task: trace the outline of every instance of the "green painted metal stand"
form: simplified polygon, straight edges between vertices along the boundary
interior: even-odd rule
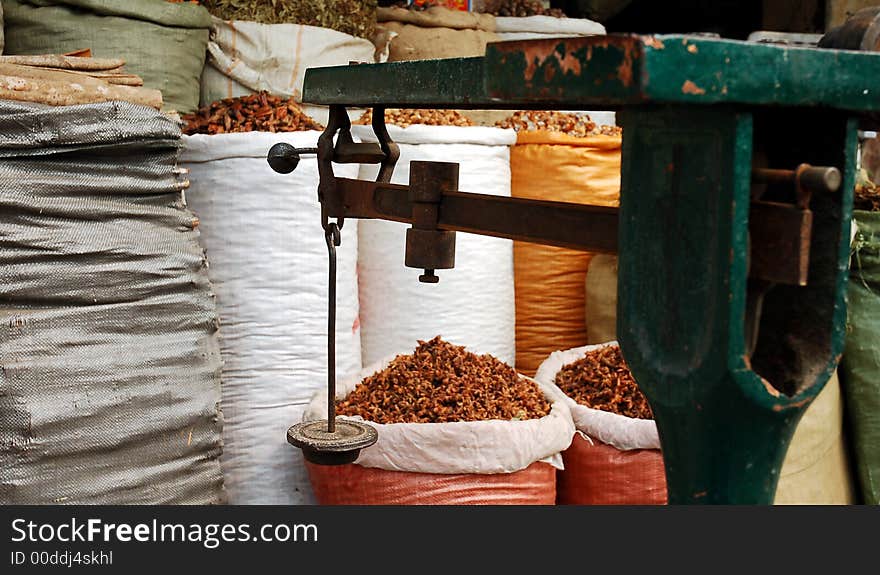
[[[429,108],[562,109],[617,109],[624,131],[619,240],[618,334],[626,360],[654,409],[664,455],[670,503],[772,504],[784,454],[800,417],[833,373],[843,350],[850,226],[858,115],[880,110],[880,55],[766,45],[681,36],[610,36],[491,44],[482,58],[311,69],[306,76],[304,101],[317,104]],[[750,201],[754,192],[753,167],[794,168],[802,163],[839,168],[844,181],[838,193],[814,194],[808,204],[813,217],[807,285],[771,285],[750,280]],[[759,325],[756,339],[746,327],[753,318]],[[753,304],[765,293],[760,315]],[[777,186],[770,194],[786,194]]]
[[[639,385],[651,402],[663,446],[670,503],[772,504],[787,445],[802,414],[835,369],[841,350],[845,315],[845,286],[854,163],[854,149],[855,125],[839,115],[846,135],[835,142],[833,132],[811,143],[822,151],[836,145],[845,159],[843,192],[836,198],[816,198],[815,211],[826,230],[814,238],[810,287],[786,288],[790,308],[770,310],[777,302],[765,302],[764,337],[750,359],[746,346],[748,223],[753,148],[753,116],[748,111],[719,107],[697,109],[680,107],[630,110],[621,114],[624,136],[620,229],[618,339]],[[762,345],[796,363],[797,390],[791,397],[775,388],[782,382],[762,380],[763,365],[750,365],[764,357]],[[781,347],[778,340],[812,336],[804,331],[823,331],[804,348],[794,340]],[[785,314],[807,314],[806,322],[786,322]],[[768,364],[766,373],[781,376]]]

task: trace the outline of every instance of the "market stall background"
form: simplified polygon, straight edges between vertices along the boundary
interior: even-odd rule
[[[771,2],[692,3],[680,11],[641,1],[595,2],[486,1],[476,13],[468,2],[418,9],[339,0],[320,3],[202,1],[2,0],[3,32],[0,84],[5,180],[0,188],[0,317],[4,318],[0,357],[0,500],[4,503],[162,503],[305,504],[318,502],[302,455],[285,441],[286,428],[301,420],[325,384],[326,247],[320,226],[315,165],[305,158],[293,179],[277,176],[264,162],[269,146],[284,139],[304,148],[314,145],[328,110],[301,104],[303,72],[312,66],[482,55],[488,41],[623,31],[712,32],[743,38],[759,28],[812,33],[840,23],[857,2],[804,2],[793,12]],[[488,353],[531,377],[552,353],[613,341],[615,260],[460,235],[459,261],[436,286],[423,286],[403,264],[403,226],[386,222],[348,222],[342,232],[336,348],[340,379],[365,377],[367,368],[439,335],[479,353]],[[522,119],[510,113],[478,110],[387,117],[404,152],[394,180],[406,183],[409,160],[441,160],[462,163],[462,190],[614,205],[619,191],[620,136],[611,113]],[[776,501],[787,503],[878,503],[877,410],[880,401],[876,335],[868,311],[878,305],[871,277],[872,206],[856,215],[860,228],[853,268],[852,329],[842,372],[803,420],[784,469]],[[659,482],[655,472],[612,501],[626,504]],[[413,467],[382,471],[462,474],[462,466]],[[494,473],[523,472],[552,454],[544,453]],[[322,485],[364,482],[360,467],[348,479],[321,477]],[[498,503],[513,502],[516,490],[504,483]],[[570,441],[591,435],[572,420]],[[356,126],[355,135],[368,142],[371,130]],[[481,484],[464,479],[470,498]],[[852,422],[847,444],[844,404]],[[419,503],[410,490],[401,500]]]

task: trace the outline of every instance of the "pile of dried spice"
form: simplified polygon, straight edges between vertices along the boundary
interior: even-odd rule
[[[870,178],[866,170],[861,169],[858,175],[854,192],[854,208],[867,211],[880,211],[880,189]]]
[[[589,116],[556,111],[525,110],[516,112],[507,118],[496,123],[497,127],[513,129],[517,131],[546,131],[564,134],[576,137],[585,137],[599,135],[619,136],[622,132],[621,128],[616,126],[598,125],[592,121]]]
[[[456,110],[426,109],[386,109],[385,114],[385,120],[386,124],[406,127],[417,124],[439,126],[473,126],[474,122]],[[372,110],[369,110],[354,123],[368,126],[372,120]]]
[[[195,113],[183,115],[181,119],[185,122],[184,133],[189,135],[196,134],[216,134],[253,131],[286,132],[316,130],[324,130],[322,126],[305,114],[293,98],[285,99],[271,95],[264,91],[251,95],[220,100],[201,108]]]
[[[382,370],[366,378],[343,400],[337,400],[337,413],[341,415],[358,416],[375,423],[441,423],[462,421],[535,419],[548,415],[551,407],[539,387],[532,381],[521,376],[511,367],[488,354],[479,355],[466,351],[465,347],[449,344],[438,336],[429,341],[419,341],[418,346],[412,354],[398,356]]]
[[[565,366],[557,373],[555,383],[564,393],[578,403],[592,408],[640,419],[654,419],[650,406],[634,380],[618,346],[607,346],[587,353],[583,358]]]
[[[215,16],[224,20],[242,20],[270,24],[291,23],[328,28],[365,39],[372,39],[375,31],[377,0],[201,0],[202,4]]]
[[[560,9],[556,8],[546,8],[541,0],[486,0],[482,11],[496,16],[511,17],[523,17],[539,15],[559,17],[566,17],[565,13]]]

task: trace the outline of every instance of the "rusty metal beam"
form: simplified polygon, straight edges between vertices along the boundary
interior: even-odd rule
[[[438,229],[446,231],[459,231],[593,252],[613,253],[617,251],[618,209],[609,207],[468,193],[456,191],[443,193],[439,208]],[[336,178],[336,191],[343,197],[344,213],[327,213],[331,217],[360,218],[374,218],[413,224],[412,205],[409,194],[409,186],[340,178]]]
[[[618,209],[610,207],[488,195],[456,191],[443,193],[440,201],[437,230],[458,231],[598,253],[616,253],[618,248]],[[812,219],[806,219],[792,205],[752,202],[749,227],[752,240],[750,278],[791,285],[806,285]],[[410,186],[342,178],[335,178],[336,191],[342,198],[343,212],[332,211],[327,214],[331,217],[380,219],[414,224]]]

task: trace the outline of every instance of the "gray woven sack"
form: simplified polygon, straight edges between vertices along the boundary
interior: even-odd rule
[[[206,504],[225,500],[220,466],[221,428],[217,313],[194,216],[185,208],[177,160],[181,134],[176,123],[152,109],[122,102],[56,107],[0,101],[0,504],[84,503],[93,504]]]

